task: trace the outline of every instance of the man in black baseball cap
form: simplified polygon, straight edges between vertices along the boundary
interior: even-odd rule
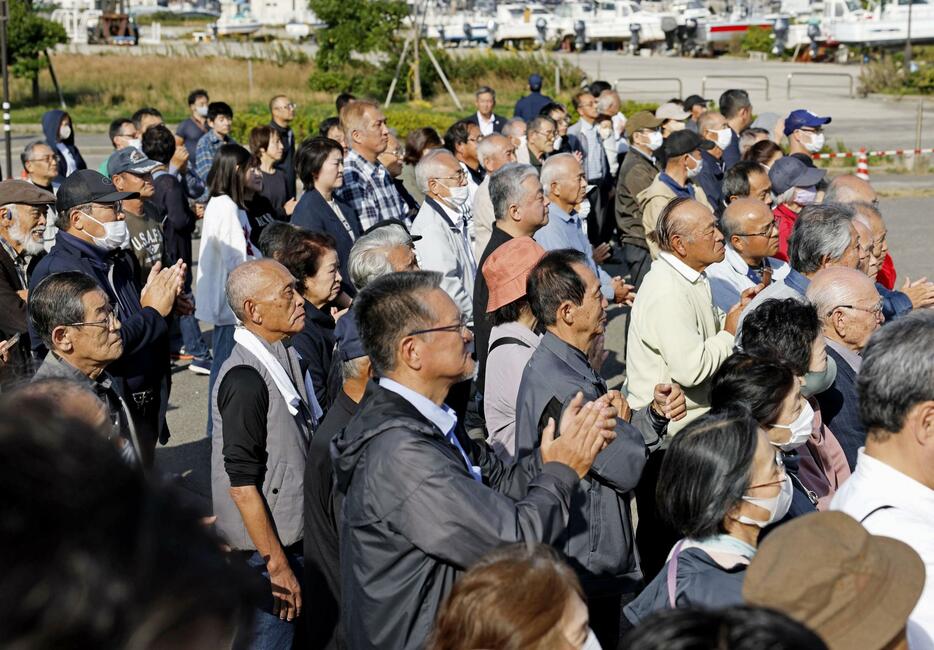
[[[156,440],[169,438],[164,418],[169,388],[168,326],[166,318],[172,311],[185,276],[185,265],[181,260],[167,269],[157,265],[149,276],[144,292],[138,277],[138,263],[127,247],[130,243],[120,201],[139,197],[137,192],[119,192],[111,180],[92,170],[79,170],[70,175],[60,186],[57,198],[60,228],[52,251],[38,264],[29,282],[30,291],[51,274],[68,271],[79,271],[93,278],[106,294],[121,323],[119,331],[123,344],[123,355],[107,369],[109,373],[122,380],[124,393],[141,443],[141,457],[144,467],[151,467]],[[40,355],[47,353],[40,338],[30,327],[33,350]],[[73,327],[109,327],[108,323],[79,323]]]
[[[671,200],[679,197],[695,199],[713,211],[713,208],[702,188],[692,180],[701,172],[704,163],[700,152],[715,147],[714,143],[689,130],[682,130],[671,133],[662,146],[662,157],[665,162],[664,170],[657,175],[652,184],[637,196],[642,213],[642,221],[653,260],[658,256],[658,249],[648,236],[654,230],[660,213]]]
[[[704,98],[698,95],[690,95],[683,101],[684,110],[688,111],[691,115],[687,123],[687,129],[692,131],[697,132],[697,122],[700,116],[708,110],[708,105],[710,100]]]

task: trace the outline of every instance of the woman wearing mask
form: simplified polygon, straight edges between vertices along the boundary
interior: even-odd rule
[[[226,284],[229,273],[242,263],[262,256],[250,239],[251,227],[246,211],[246,202],[249,191],[247,183],[251,160],[249,152],[239,145],[229,144],[219,147],[207,179],[210,196],[203,219],[195,286],[196,318],[213,326],[212,342],[213,360],[209,381],[208,395],[211,395],[218,371],[229,356],[234,346],[233,335],[237,319],[227,303]],[[213,428],[209,410],[208,421],[208,436]]]
[[[817,312],[812,305],[792,299],[777,300],[773,299],[764,302],[744,319],[742,335],[742,350],[755,357],[778,360],[791,369],[793,373],[803,381],[801,391],[814,411],[814,422],[810,438],[806,444],[797,450],[800,458],[798,475],[805,486],[817,495],[819,510],[827,510],[837,489],[849,478],[851,471],[844,451],[834,433],[823,423],[820,405],[816,396],[832,386],[837,371],[834,359],[826,354],[825,342]]]
[[[274,166],[282,159],[284,151],[278,132],[270,126],[258,126],[251,131],[249,139],[250,150],[254,157],[259,163],[259,167],[262,177],[262,188],[259,193],[269,201],[277,220],[287,221],[296,206],[296,199],[289,198],[287,177],[284,171]]]
[[[514,544],[500,548],[481,559],[463,575],[455,585],[439,613],[435,629],[427,645],[428,650],[474,650],[480,648],[521,648],[525,650],[597,650],[601,647],[589,625],[589,617],[581,586],[573,570],[561,561],[556,551],[545,545]]]
[[[788,262],[788,241],[798,214],[804,206],[817,202],[817,186],[825,177],[827,171],[807,166],[796,157],[786,156],[776,161],[769,170],[769,177],[772,185],[773,201],[773,211],[779,230],[779,252],[774,256],[783,261]]]
[[[674,547],[665,566],[636,599],[623,609],[626,617],[634,626],[656,611],[691,606],[714,608],[742,604],[742,581],[747,567],[757,548],[761,528],[783,518],[791,502],[792,488],[778,452],[755,421],[745,410],[731,412],[709,413],[691,423],[673,439],[662,461],[658,483],[657,502],[660,515],[684,536]]]
[[[801,393],[801,380],[785,365],[770,359],[763,359],[736,352],[725,361],[713,378],[711,390],[711,410],[716,411],[746,408],[766,433],[771,444],[782,453],[782,460],[794,488],[791,506],[782,521],[816,511],[818,503],[817,493],[805,486],[798,474],[799,449],[811,439],[816,413]]]
[[[335,340],[336,310],[331,307],[341,291],[341,276],[334,239],[326,234],[303,230],[281,253],[279,260],[297,280],[305,301],[305,318],[302,332],[293,336],[291,340],[292,345],[307,364],[318,404],[324,407],[329,403],[327,397],[327,379],[330,368]]]
[[[356,290],[351,283],[348,268],[349,254],[355,240],[363,234],[357,214],[352,205],[334,198],[333,191],[343,185],[343,154],[341,145],[334,140],[319,137],[303,141],[296,155],[296,169],[298,177],[306,189],[292,214],[291,223],[304,229],[327,234],[334,240],[343,280],[341,286],[345,295],[340,302],[347,307],[349,299],[356,295]]]

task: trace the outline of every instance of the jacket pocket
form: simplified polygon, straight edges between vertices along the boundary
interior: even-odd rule
[[[280,462],[273,467],[268,480],[264,488],[264,495],[266,499],[270,513],[275,520],[276,509],[279,499],[287,469],[287,463]]]

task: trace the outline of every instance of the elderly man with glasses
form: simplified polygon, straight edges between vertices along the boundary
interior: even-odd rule
[[[726,241],[724,259],[707,267],[706,271],[710,284],[714,304],[725,312],[738,302],[743,291],[759,284],[767,285],[774,281],[781,281],[788,275],[789,265],[773,257],[778,250],[778,228],[773,215],[767,204],[751,198],[740,198],[727,205],[720,222],[720,229]]]
[[[122,384],[104,369],[122,356],[124,345],[121,336],[121,324],[106,294],[91,277],[81,272],[72,271],[48,275],[31,293],[29,303],[30,325],[50,351],[35,375],[34,382],[52,377],[72,380],[92,390],[108,408],[111,435],[125,460],[135,462],[139,457],[139,444],[129,407],[124,398]]]
[[[122,323],[119,333],[122,343],[122,353],[111,367],[111,373],[124,381],[130,409],[141,443],[141,459],[145,467],[151,465],[157,440],[167,441],[169,433],[165,421],[169,389],[168,317],[182,288],[186,266],[180,259],[172,266],[164,268],[157,262],[143,287],[136,280],[138,262],[125,246],[129,244],[129,236],[121,204],[121,200],[140,196],[134,192],[119,192],[111,180],[92,170],[80,170],[69,176],[59,189],[57,199],[60,227],[54,248],[36,267],[30,280],[30,293],[47,275],[68,271],[78,271],[93,278],[115,309]],[[30,335],[34,351],[42,355],[46,348],[44,340],[31,324]]]
[[[866,429],[859,416],[859,398],[856,384],[862,361],[861,354],[870,337],[884,322],[882,300],[872,280],[857,269],[832,267],[819,272],[812,278],[805,295],[815,307],[822,323],[827,355],[836,362],[837,372],[833,385],[827,390],[817,395],[824,423],[833,431],[845,453],[851,470],[855,469],[858,451],[866,442]]]

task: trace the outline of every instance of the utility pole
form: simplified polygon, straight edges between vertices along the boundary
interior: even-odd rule
[[[904,56],[904,62],[906,73],[911,73],[912,52],[911,39],[912,17],[912,12],[913,0],[908,0],[908,16],[907,33]]]
[[[419,20],[418,2],[412,4],[415,11],[413,23],[414,33],[413,37],[414,41],[413,60],[413,100],[420,101],[423,99],[420,72],[420,38],[421,24]],[[427,12],[427,5],[424,10]]]
[[[12,177],[12,150],[10,105],[9,90],[9,71],[7,61],[7,51],[9,7],[9,0],[0,0],[0,73],[2,73],[2,110],[5,150],[4,169],[5,173],[4,177],[8,179]]]

